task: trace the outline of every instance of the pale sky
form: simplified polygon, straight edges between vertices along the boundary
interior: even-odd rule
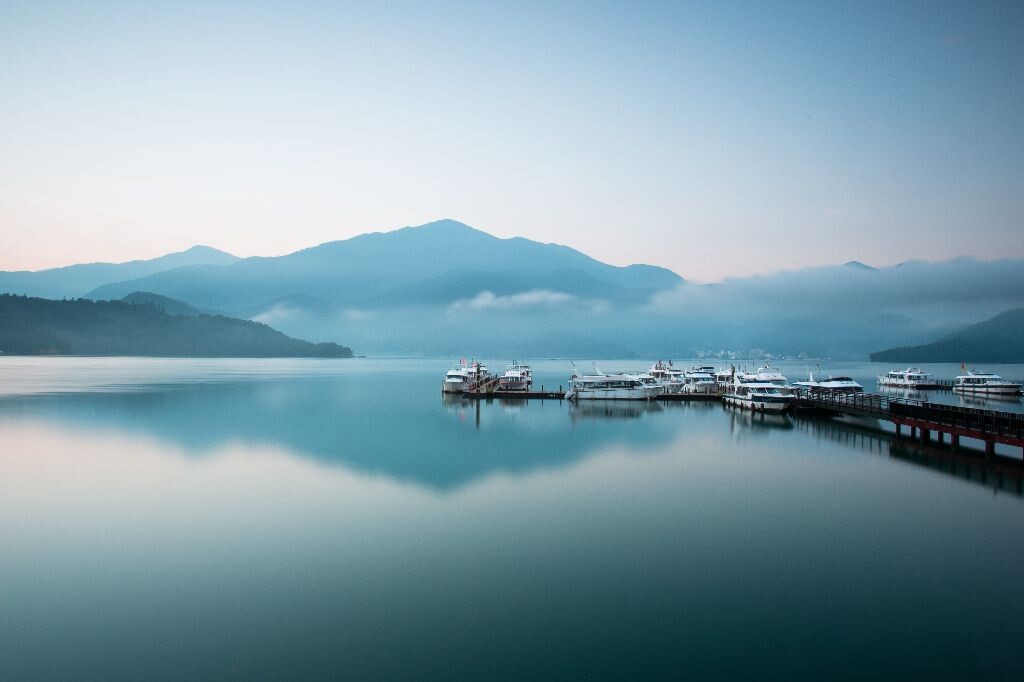
[[[386,3],[0,2],[0,270],[35,269],[79,262],[149,258],[201,242],[242,256],[283,254],[318,243],[450,217],[495,234],[568,244],[606,262],[660,264],[696,281],[857,259],[879,266],[909,259],[1024,257],[1024,2],[736,3]]]

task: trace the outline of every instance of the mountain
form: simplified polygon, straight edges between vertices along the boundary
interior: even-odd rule
[[[1017,363],[1024,362],[1024,309],[1018,308],[1004,312],[988,320],[972,325],[929,344],[917,346],[893,348],[871,353],[870,358],[874,361],[919,363],[937,362]]]
[[[151,303],[133,304],[121,301],[55,300],[0,294],[0,351],[9,354],[34,355],[57,354],[122,356],[225,357],[352,357],[351,349],[332,343],[314,344],[289,337],[263,324],[216,315],[171,315]]]
[[[148,292],[137,291],[119,299],[124,302],[135,305],[151,305],[171,315],[181,315],[196,316],[203,313],[200,310],[184,302]]]
[[[384,233],[369,233],[272,258],[250,258],[226,265],[166,271],[137,279],[99,286],[87,295],[94,299],[116,299],[136,290],[150,291],[201,307],[225,311],[252,310],[289,296],[301,295],[327,301],[339,308],[415,304],[406,293],[413,291],[434,301],[450,302],[499,287],[507,293],[521,293],[548,285],[575,289],[579,295],[623,302],[642,302],[658,290],[682,284],[682,278],[667,269],[646,265],[619,267],[605,264],[566,246],[541,243],[522,238],[501,239],[451,219]]]
[[[193,246],[185,251],[173,253],[149,260],[138,260],[122,263],[96,263],[80,264],[38,271],[18,271],[12,272],[0,271],[0,293],[9,293],[50,298],[73,298],[83,296],[97,287],[110,283],[140,278],[159,272],[184,267],[212,265],[224,265],[237,261],[237,256],[206,246]]]

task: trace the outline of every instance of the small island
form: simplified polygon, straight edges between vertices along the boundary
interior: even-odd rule
[[[212,314],[172,314],[154,302],[96,301],[87,299],[57,300],[6,294],[0,294],[0,352],[6,355],[85,355],[108,356],[199,357],[297,357],[350,358],[353,354],[350,348],[334,343],[314,343],[290,337],[262,323]]]

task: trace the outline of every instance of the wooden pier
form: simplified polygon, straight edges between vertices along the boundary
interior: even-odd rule
[[[986,455],[995,454],[995,444],[1001,444],[1024,449],[1024,414],[1012,413],[955,406],[919,400],[889,398],[881,395],[865,393],[845,393],[801,390],[797,404],[801,408],[886,420],[896,425],[896,438],[902,438],[904,428],[908,428],[910,438],[930,442],[934,433],[937,442],[942,443],[947,436],[952,447],[959,446],[961,438],[975,439],[984,443]]]

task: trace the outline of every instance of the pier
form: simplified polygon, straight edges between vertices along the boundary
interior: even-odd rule
[[[975,439],[983,443],[988,456],[995,454],[995,444],[1001,444],[1024,449],[1024,415],[1020,414],[955,406],[919,400],[890,398],[886,396],[866,393],[842,393],[801,390],[797,402],[797,408],[822,410],[826,412],[886,420],[895,425],[897,438],[903,438],[905,427],[910,438],[930,443],[933,433],[937,443],[942,443],[947,437],[951,446],[959,447],[961,438]]]

